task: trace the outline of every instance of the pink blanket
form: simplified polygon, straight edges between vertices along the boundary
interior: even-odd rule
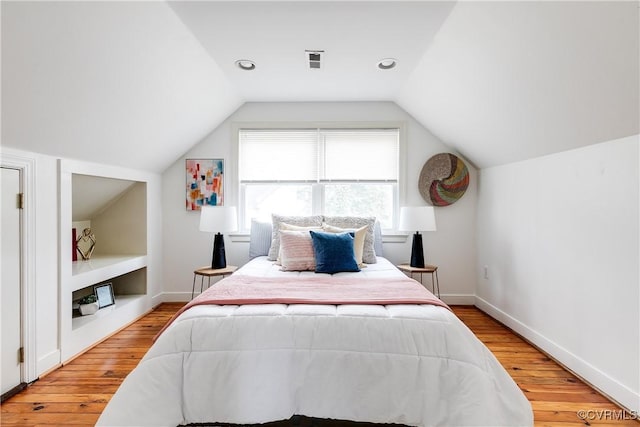
[[[288,277],[260,277],[241,275],[232,275],[218,282],[180,309],[156,336],[154,340],[183,312],[191,307],[199,305],[235,305],[258,304],[310,304],[333,305],[349,304],[370,305],[420,304],[438,305],[448,309],[448,306],[415,280],[407,277],[381,278],[362,278],[338,276]]]

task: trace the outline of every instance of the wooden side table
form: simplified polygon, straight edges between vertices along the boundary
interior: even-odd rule
[[[424,273],[431,274],[432,287],[432,291],[439,299],[440,297],[439,282],[437,273],[438,267],[433,265],[427,265],[423,268],[417,267],[413,267],[408,264],[401,264],[396,267],[402,271],[409,274],[412,278],[414,273],[420,273],[420,283],[424,285],[422,281],[422,277]]]
[[[191,300],[194,296],[196,280],[197,276],[200,276],[201,280],[201,287],[200,291],[202,294],[203,288],[204,277],[208,277],[208,288],[211,284],[211,277],[215,277],[220,276],[223,278],[228,275],[232,274],[237,270],[238,266],[232,266],[228,265],[227,267],[219,269],[213,269],[210,267],[202,267],[194,271],[192,291]]]

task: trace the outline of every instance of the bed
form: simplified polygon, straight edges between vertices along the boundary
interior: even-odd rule
[[[128,375],[103,412],[97,426],[172,426],[205,423],[253,424],[284,420],[297,416],[386,424],[391,423],[414,426],[528,426],[533,424],[532,408],[522,392],[490,352],[444,304],[414,280],[408,278],[383,257],[355,272],[320,274],[309,271],[286,271],[265,256],[257,256],[231,276],[220,281],[195,300],[166,327],[137,367]],[[331,286],[349,287],[351,294],[337,301],[333,294],[312,295],[293,293],[288,299],[278,295],[259,296],[254,290],[300,283],[312,290],[319,279]],[[383,282],[409,286],[399,300],[386,301],[390,294],[376,293]],[[236,288],[249,285],[248,300],[237,300]],[[376,289],[372,293],[361,287],[368,284]],[[361,302],[356,299],[358,293],[368,295]],[[198,303],[209,297],[209,303]]]

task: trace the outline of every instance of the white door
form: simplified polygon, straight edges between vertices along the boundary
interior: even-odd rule
[[[20,358],[19,353],[21,345],[21,240],[20,232],[21,228],[20,210],[18,203],[18,195],[20,191],[20,170],[3,168],[1,178],[1,246],[0,251],[1,257],[1,290],[0,294],[1,328],[1,370],[0,374],[2,395],[21,384],[22,380]]]

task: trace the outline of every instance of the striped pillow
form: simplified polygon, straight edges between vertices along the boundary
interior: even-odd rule
[[[280,256],[281,270],[286,271],[302,271],[309,270],[314,271],[316,267],[316,263],[314,255],[313,243],[309,231],[296,231],[280,230]]]
[[[304,226],[310,226],[321,227],[323,217],[321,215],[309,216],[284,216],[276,214],[272,214],[272,240],[268,255],[268,259],[272,261],[276,261],[279,253],[280,239],[280,229],[283,222],[291,225]]]
[[[258,256],[264,256],[268,255],[269,250],[272,238],[272,222],[263,222],[256,219],[252,219],[251,224],[249,252],[249,258],[252,259]]]
[[[308,230],[322,231],[322,227],[308,226],[301,226],[280,222],[280,231],[284,230],[289,231],[310,231]],[[278,251],[278,256],[275,263],[278,265],[281,265],[281,247]]]

